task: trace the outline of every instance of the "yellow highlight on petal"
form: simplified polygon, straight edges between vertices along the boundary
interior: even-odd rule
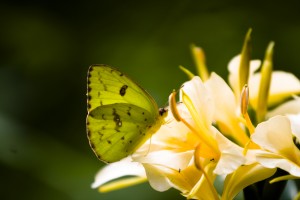
[[[106,184],[98,188],[99,192],[103,193],[112,191],[120,189],[131,186],[142,183],[147,181],[147,178],[145,177],[129,177],[131,178],[127,178],[119,180],[114,181]]]

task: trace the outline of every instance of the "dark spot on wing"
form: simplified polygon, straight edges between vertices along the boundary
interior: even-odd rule
[[[122,135],[121,140],[124,140],[126,138],[123,136]]]
[[[131,116],[130,109],[131,111],[131,107],[128,107],[127,114],[129,116]]]
[[[130,140],[129,143],[132,143],[132,140]]]
[[[117,113],[115,109],[113,109],[113,113],[115,124],[116,122],[116,126],[115,130],[119,132],[119,129],[118,128],[122,126],[122,122],[119,115]]]
[[[119,92],[121,96],[124,96],[126,93],[126,91],[128,87],[127,85],[123,85],[120,90]]]
[[[147,118],[145,118],[144,121],[147,121]]]
[[[112,143],[111,140],[107,140],[108,144],[111,144]]]
[[[102,138],[104,134],[99,131],[97,132],[100,138],[99,139],[101,142],[102,140]]]

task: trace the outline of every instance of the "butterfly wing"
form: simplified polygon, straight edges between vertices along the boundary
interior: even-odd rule
[[[147,110],[151,113],[158,114],[158,108],[156,103],[154,99],[142,88],[138,84],[133,81],[127,76],[118,70],[106,65],[93,65],[89,68],[88,77],[88,112],[99,106],[117,103],[125,103],[138,106]]]
[[[90,67],[88,77],[88,105],[87,128],[89,141],[92,148],[98,157],[100,159],[105,162],[115,162],[129,155],[156,131],[160,125],[157,105],[151,96],[144,90],[125,75],[117,70],[105,65],[95,65]]]
[[[117,103],[115,104],[100,106],[91,111],[88,118],[88,135],[91,146],[98,157],[100,159],[108,163],[117,161],[133,153],[136,148],[150,137],[149,130],[154,130],[153,128],[157,129],[155,120],[147,110],[133,105],[122,103]]]

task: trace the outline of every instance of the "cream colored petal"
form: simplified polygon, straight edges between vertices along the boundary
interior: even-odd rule
[[[168,177],[173,187],[181,191],[181,192],[183,196],[187,196],[193,190],[194,186],[198,183],[201,178],[202,174],[203,175],[194,165],[190,165],[189,167],[183,170],[181,170],[176,173],[172,173],[168,174]]]
[[[213,99],[209,91],[198,76],[196,76],[191,80],[189,81],[184,83],[181,92],[180,100],[186,105],[189,111],[195,122],[196,123],[197,123],[199,127],[203,127],[207,128],[211,126],[212,121],[214,112],[214,106]]]
[[[227,84],[221,77],[214,73],[212,73],[210,79],[204,83],[206,87],[210,90],[214,100],[215,111],[214,116],[214,120],[218,125],[221,132],[228,137],[232,138],[239,144],[244,145],[249,139],[245,132],[242,128],[239,120],[240,112],[240,101],[237,102],[233,92]]]
[[[253,165],[249,165],[241,166],[234,172],[226,177],[224,184],[223,194],[222,195],[221,200],[229,200],[234,199],[235,196],[246,187],[252,184],[265,179],[273,175],[276,171],[276,169],[269,169],[262,166],[258,164],[251,164]]]
[[[133,163],[131,157],[126,157],[120,161],[107,165],[101,169],[99,171],[96,176],[94,181],[92,184],[92,188],[96,188],[112,180],[125,176],[135,176],[146,177],[146,175],[145,171],[143,167],[140,163],[134,162]]]
[[[228,76],[229,83],[235,94],[239,96],[240,91],[239,90],[239,71],[240,59],[240,55],[237,55],[230,61],[228,65],[229,77]],[[250,69],[249,76],[250,76],[257,70],[258,70],[261,64],[261,61],[259,60],[252,60],[250,63]]]
[[[274,71],[272,74],[268,104],[270,106],[274,105],[278,103],[279,103],[285,99],[290,97],[294,94],[299,94],[300,92],[300,83],[299,79],[292,74],[287,72],[279,71]],[[260,72],[255,74],[255,75],[251,76],[249,81],[250,97],[250,102],[253,107],[256,108],[258,96],[259,87],[261,76]]]
[[[300,111],[298,114],[294,115],[287,115],[287,116],[289,119],[291,123],[291,127],[293,135],[296,136],[296,137],[299,143],[300,139]]]
[[[166,178],[166,173],[170,173],[171,170],[170,169],[163,166],[159,166],[147,164],[143,164],[144,168],[146,171],[147,177],[150,184],[152,188],[158,191],[162,192],[167,190],[171,188],[171,186],[169,182],[167,176]]]
[[[300,152],[293,142],[293,137],[291,128],[291,124],[288,118],[284,116],[276,116],[268,120],[268,121],[260,123],[255,130],[254,134],[252,136],[252,140],[257,144],[264,150],[271,151],[275,155],[279,155],[275,157],[283,158],[290,161],[298,164],[299,166],[300,160]]]
[[[293,149],[294,145],[291,132],[291,126],[290,122],[287,117],[281,116],[276,116],[274,117],[269,119],[268,121],[260,123],[255,130],[254,134],[252,136],[252,140],[261,147],[266,150],[268,150],[275,153],[279,153],[286,150],[288,148],[289,148]]]
[[[267,118],[270,118],[277,115],[295,114],[296,114],[300,113],[300,98],[297,97],[297,98],[290,100],[280,105],[274,109],[268,112],[267,114]]]
[[[246,163],[246,158],[243,154],[243,148],[240,147],[225,137],[220,133],[216,134],[216,139],[218,143],[219,148],[221,152],[221,156],[214,171],[215,174],[222,175],[226,175],[231,173],[235,170],[242,165]]]
[[[223,79],[215,73],[213,72],[210,77],[205,83],[205,86],[207,86],[211,92],[212,96],[214,100],[214,104],[216,112],[214,113],[214,117],[217,121],[221,121],[225,123],[227,123],[231,120],[228,118],[233,117],[234,119],[237,115],[236,111],[239,107],[237,101],[236,103],[235,97],[231,89]]]
[[[292,161],[281,155],[265,151],[257,151],[256,157],[258,162],[265,167],[270,168],[279,168],[284,170],[295,176],[300,177],[300,166]]]
[[[159,165],[176,170],[176,171],[179,169],[183,169],[187,167],[194,154],[194,150],[192,150],[184,152],[176,152],[168,150],[162,150],[160,151],[150,152],[149,154],[143,155],[137,157],[133,157],[133,161],[138,162],[144,164]]]

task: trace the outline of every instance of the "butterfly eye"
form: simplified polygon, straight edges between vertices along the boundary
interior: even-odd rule
[[[167,114],[168,110],[169,109],[164,108],[159,108],[159,112],[160,116],[164,116],[166,112]]]

